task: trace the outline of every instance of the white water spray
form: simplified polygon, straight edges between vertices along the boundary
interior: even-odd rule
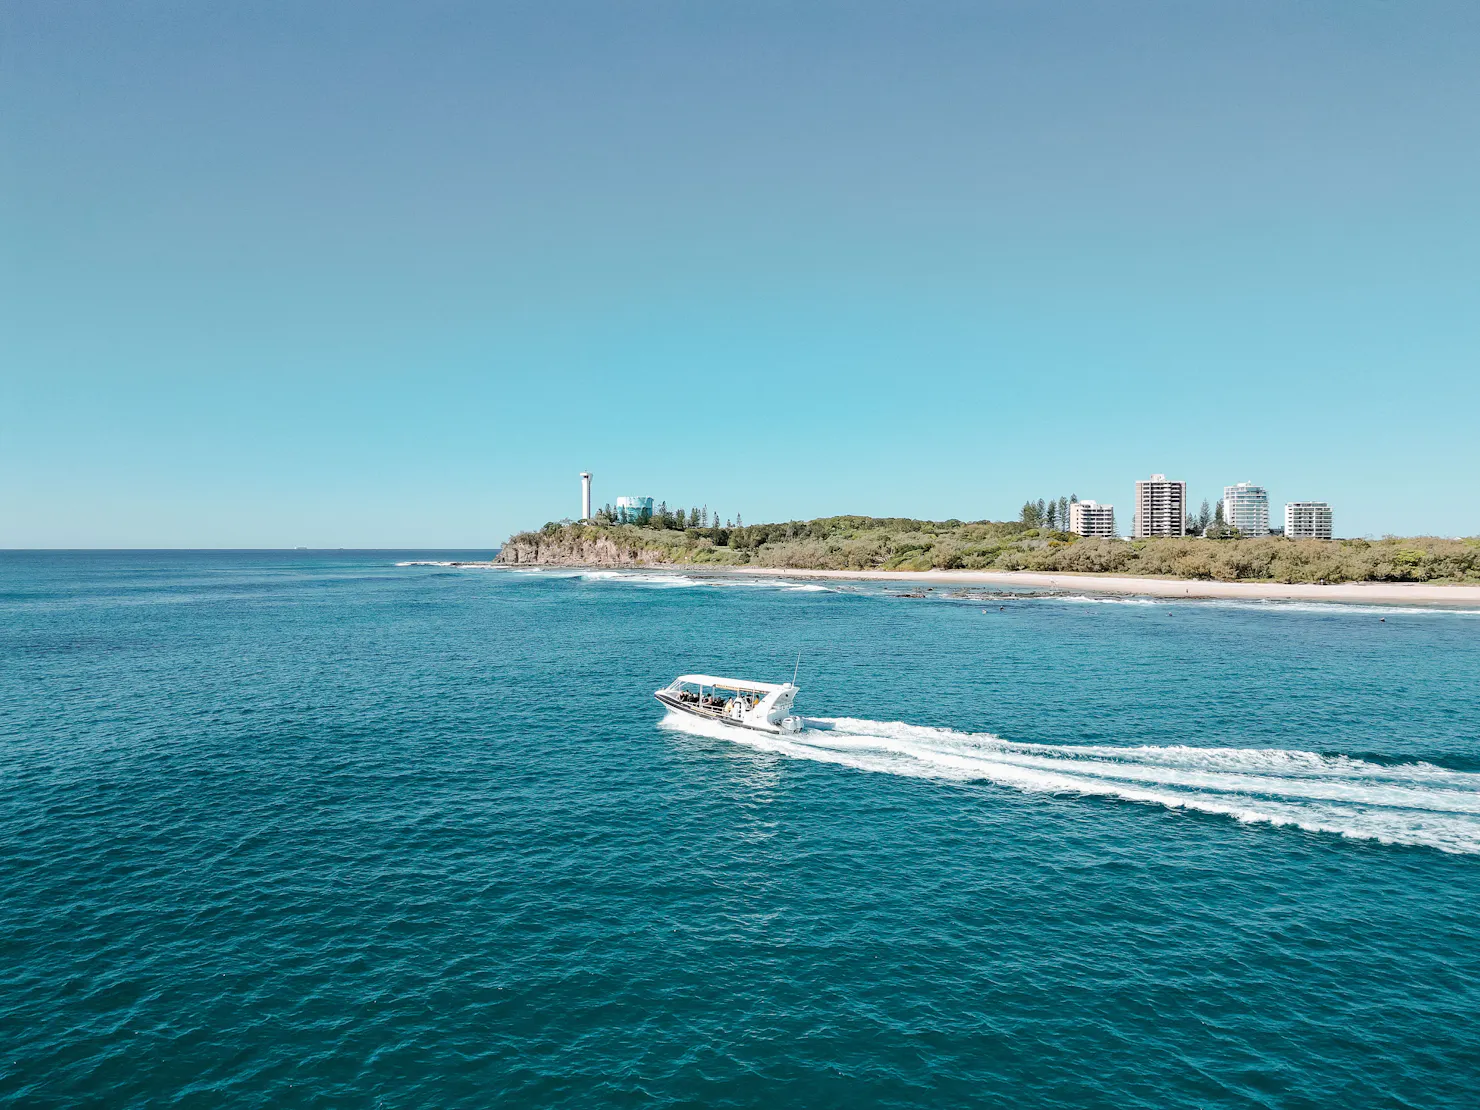
[[[1285,826],[1384,843],[1430,847],[1451,853],[1480,854],[1480,774],[1454,771],[1423,762],[1386,766],[1358,759],[1285,749],[1205,748],[1182,746],[1082,746],[1015,743],[987,734],[847,718],[809,718],[809,728],[796,735],[772,736],[670,712],[660,727],[728,740],[792,757],[833,763],[866,771],[961,782],[982,781],[1031,792],[1108,797],[1230,816],[1244,822]]]

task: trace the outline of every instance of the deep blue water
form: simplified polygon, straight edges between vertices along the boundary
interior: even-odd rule
[[[790,589],[789,584],[395,566],[424,556],[353,553],[0,553],[0,1102],[17,1105],[1308,1107],[1477,1105],[1480,1019],[1480,616],[1415,610],[1013,597],[898,599],[890,586]],[[651,691],[686,670],[787,678],[802,649],[799,710],[825,726],[789,741],[687,731],[665,722]]]

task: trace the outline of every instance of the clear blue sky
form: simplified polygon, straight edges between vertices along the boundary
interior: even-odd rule
[[[1276,515],[1285,499],[1330,499],[1339,534],[1480,533],[1480,4],[1464,2],[870,3],[585,3],[8,0],[1,8],[0,546],[493,546],[512,531],[578,512],[578,471],[594,470],[598,503],[630,491],[759,521],[836,513],[1011,518],[1025,498],[1072,493],[1114,503],[1127,527],[1134,479],[1156,471],[1187,479],[1194,502],[1244,478],[1268,486]]]

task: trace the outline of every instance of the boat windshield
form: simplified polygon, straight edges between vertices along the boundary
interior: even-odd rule
[[[691,681],[679,681],[668,688],[682,701],[710,710],[727,710],[737,698],[746,710],[755,708],[765,696],[763,691],[743,687],[738,684],[725,686]]]

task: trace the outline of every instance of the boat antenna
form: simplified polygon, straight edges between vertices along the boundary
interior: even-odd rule
[[[801,650],[799,649],[797,656],[796,664],[794,668],[794,674],[792,684],[795,686],[798,673],[799,673],[799,669],[801,654]]]

